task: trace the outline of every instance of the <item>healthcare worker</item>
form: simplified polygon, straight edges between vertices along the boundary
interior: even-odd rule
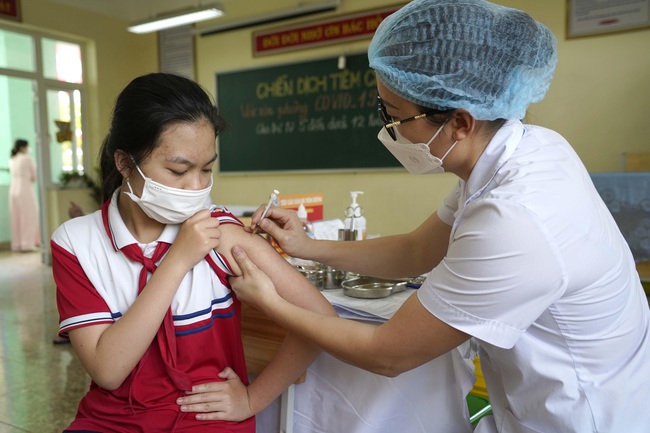
[[[478,340],[480,357],[494,416],[482,419],[476,432],[647,433],[650,429],[650,314],[631,252],[576,153],[562,136],[548,129],[521,123],[529,105],[542,99],[551,83],[557,58],[555,38],[547,28],[523,12],[478,0],[414,0],[384,20],[378,28],[369,47],[369,61],[377,76],[380,115],[385,124],[377,137],[412,174],[452,172],[460,179],[436,212],[411,233],[357,242],[316,241],[305,236],[296,215],[288,211],[272,207],[260,225],[289,254],[366,275],[386,277],[414,276],[431,271],[421,288],[411,296],[388,322],[377,327],[339,318],[326,317],[300,308],[279,296],[246,247],[232,249],[244,275],[230,280],[240,299],[252,303],[283,326],[305,337],[340,359],[370,371],[394,376],[442,355],[472,337]],[[256,225],[262,212],[258,209],[251,221]]]

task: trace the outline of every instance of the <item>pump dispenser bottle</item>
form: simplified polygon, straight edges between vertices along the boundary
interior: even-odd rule
[[[363,216],[364,210],[357,202],[358,195],[364,194],[364,191],[353,191],[349,193],[351,194],[352,202],[346,210],[344,223],[345,229],[351,230],[352,228],[356,233],[356,240],[361,240],[366,239],[366,218]]]

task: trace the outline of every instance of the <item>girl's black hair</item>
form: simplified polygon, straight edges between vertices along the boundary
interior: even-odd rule
[[[17,154],[18,154],[21,149],[28,146],[28,144],[27,140],[23,139],[16,139],[14,145],[11,151],[11,157],[13,157]]]
[[[167,73],[153,73],[133,79],[121,92],[117,99],[111,119],[109,132],[104,140],[100,154],[100,170],[102,190],[102,202],[109,199],[122,182],[122,177],[115,163],[114,155],[117,150],[121,150],[131,156],[137,164],[148,156],[159,145],[159,138],[166,128],[174,124],[195,122],[205,120],[209,122],[217,135],[224,129],[225,122],[218,112],[217,108],[205,90],[195,82],[185,77]]]

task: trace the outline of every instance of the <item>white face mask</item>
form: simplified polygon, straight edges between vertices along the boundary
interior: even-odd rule
[[[377,137],[382,143],[405,168],[412,174],[424,174],[441,173],[445,171],[442,165],[444,159],[455,146],[457,141],[453,144],[441,158],[436,157],[432,155],[429,146],[442,130],[446,123],[444,123],[427,143],[413,143],[401,135],[396,128],[394,129],[396,134],[397,140],[393,140],[388,133],[386,128],[382,128]]]
[[[182,223],[197,212],[201,210],[209,207],[211,201],[210,194],[213,182],[211,177],[210,184],[207,188],[199,190],[188,190],[169,187],[156,182],[145,176],[137,165],[135,166],[144,180],[144,184],[141,197],[135,195],[128,179],[127,182],[130,192],[123,191],[128,196],[151,218],[163,224],[178,224]]]

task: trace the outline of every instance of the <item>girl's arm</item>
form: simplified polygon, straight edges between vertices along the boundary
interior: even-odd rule
[[[281,256],[275,250],[268,242],[258,235],[251,235],[238,226],[222,226],[223,236],[218,251],[224,255],[237,275],[241,275],[241,271],[231,252],[233,245],[245,245],[250,254],[273,281],[280,295],[289,302],[311,311],[327,316],[337,316],[331,305],[311,283]],[[298,338],[295,334],[289,333],[274,358],[249,387],[249,397],[251,409],[254,414],[260,411],[275,399],[307,369],[320,352],[316,346]]]

